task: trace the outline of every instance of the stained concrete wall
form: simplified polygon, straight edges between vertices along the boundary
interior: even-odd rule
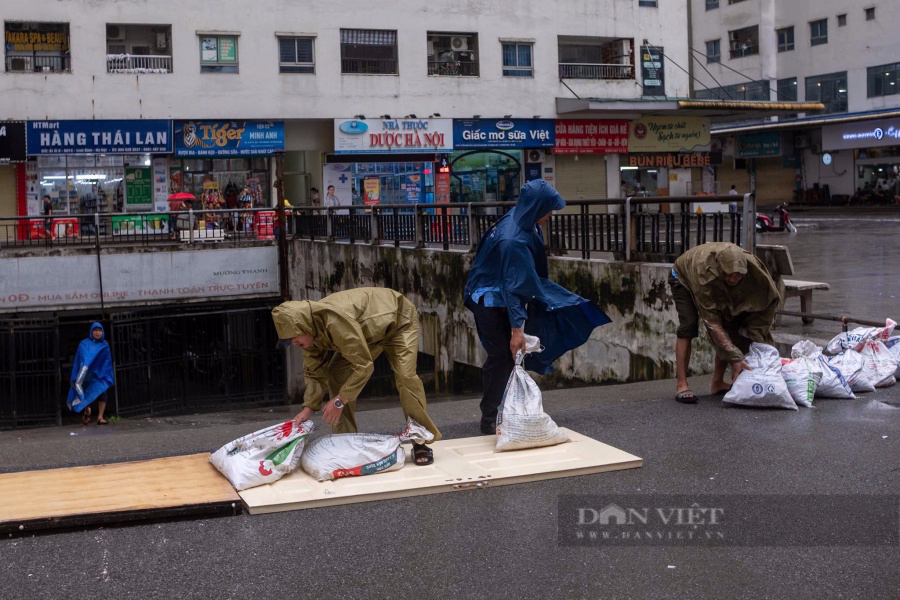
[[[436,356],[436,379],[439,389],[449,385],[454,362],[481,367],[484,351],[477,337],[472,315],[463,305],[463,291],[473,254],[463,252],[294,240],[290,248],[290,284],[293,299],[318,299],[333,292],[363,286],[390,287],[403,293],[419,307],[421,320],[420,351]],[[666,281],[671,265],[655,263],[633,263],[565,258],[550,258],[550,279],[597,303],[612,319],[612,323],[596,329],[586,344],[562,357],[548,383],[603,382],[625,382],[674,377],[674,345],[677,320],[673,301]],[[711,370],[712,356],[709,342],[702,338],[696,345],[692,363],[695,370]],[[302,382],[293,382],[291,389],[298,391]]]

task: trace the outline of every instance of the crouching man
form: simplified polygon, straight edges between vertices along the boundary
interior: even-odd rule
[[[335,433],[352,433],[357,431],[355,412],[356,398],[372,374],[374,360],[384,351],[393,371],[403,413],[433,433],[435,441],[441,439],[441,434],[427,413],[423,383],[416,373],[419,325],[416,307],[400,293],[386,288],[359,288],[332,294],[319,301],[287,301],[273,309],[272,313],[279,340],[278,349],[291,345],[303,348],[305,382],[304,407],[294,420],[299,423],[308,419],[322,407],[326,389],[330,398],[323,411],[323,419]],[[424,444],[413,444],[414,462],[419,466],[433,463],[433,451]]]
[[[668,278],[679,319],[675,351],[676,359],[676,401],[693,404],[697,399],[688,384],[687,378],[692,342],[698,335],[700,321],[704,325],[715,347],[715,360],[711,390],[712,394],[726,393],[731,386],[724,381],[726,366],[732,365],[732,383],[742,370],[750,368],[743,359],[752,341],[774,345],[771,330],[780,299],[776,285],[762,262],[736,245],[724,242],[701,244],[688,250],[676,260]]]

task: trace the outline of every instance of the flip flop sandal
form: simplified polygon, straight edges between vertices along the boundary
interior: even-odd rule
[[[104,419],[103,420],[97,419],[99,420],[95,423],[98,425],[107,425],[108,423],[108,421]]]
[[[690,390],[684,390],[677,393],[675,397],[676,401],[681,403],[692,404],[697,402],[697,398],[695,394]]]
[[[90,423],[91,412],[91,408],[87,407],[83,412],[82,417],[82,421],[83,425],[86,425]]]
[[[413,455],[414,463],[418,466],[426,466],[434,463],[433,450],[424,444],[419,444],[413,443]],[[422,462],[421,459],[427,459]]]

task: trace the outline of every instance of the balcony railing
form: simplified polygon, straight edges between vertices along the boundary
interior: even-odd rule
[[[634,79],[634,69],[632,64],[609,64],[587,63],[559,63],[559,75],[560,79],[594,79],[615,80]]]
[[[398,74],[398,63],[397,59],[373,59],[345,58],[341,60],[342,74]]]
[[[759,53],[759,49],[758,45],[748,45],[741,47],[737,47],[731,50],[730,51],[730,58],[733,59],[742,57],[747,56],[757,55]]]
[[[149,55],[111,54],[107,56],[107,72],[112,73],[172,73],[172,56]]]
[[[475,77],[479,76],[479,66],[478,62],[462,61],[428,61],[428,75],[443,76],[468,76]]]
[[[34,72],[38,73],[53,72],[70,72],[70,56],[6,56],[6,62],[5,64],[7,72]]]

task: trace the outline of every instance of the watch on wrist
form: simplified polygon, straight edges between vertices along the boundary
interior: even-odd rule
[[[345,405],[345,403],[339,398],[335,398],[334,403],[335,408],[342,409]]]

